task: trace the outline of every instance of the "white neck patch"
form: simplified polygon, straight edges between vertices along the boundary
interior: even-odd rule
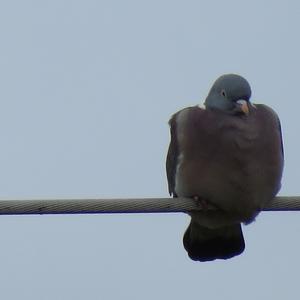
[[[200,104],[199,103],[198,107],[204,110],[206,110],[206,107],[204,103]]]

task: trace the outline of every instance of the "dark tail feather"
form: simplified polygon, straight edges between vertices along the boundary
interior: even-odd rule
[[[185,248],[188,253],[189,257],[193,260],[200,261],[209,261],[217,259],[228,259],[233,257],[242,253],[245,247],[245,244],[242,231],[240,224],[236,224],[224,227],[213,229],[205,228],[192,220],[184,235],[183,239],[183,243]]]

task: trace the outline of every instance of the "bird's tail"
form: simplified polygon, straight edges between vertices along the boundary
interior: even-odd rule
[[[191,222],[184,235],[183,239],[183,243],[186,250],[190,258],[197,261],[209,261],[217,259],[227,259],[233,257],[242,253],[245,247],[245,244],[241,227],[241,224],[235,224],[227,226],[211,229],[200,225],[191,218]]]

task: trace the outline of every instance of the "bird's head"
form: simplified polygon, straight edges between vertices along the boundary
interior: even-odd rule
[[[230,114],[243,114],[247,115],[249,112],[249,100],[251,96],[251,88],[247,80],[240,76],[235,74],[225,74],[217,79],[214,83],[205,101],[205,105],[206,109],[213,110],[220,110]]]

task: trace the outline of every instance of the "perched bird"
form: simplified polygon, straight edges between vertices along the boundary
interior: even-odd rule
[[[203,210],[196,212],[191,212],[191,221],[183,237],[183,244],[191,259],[199,261],[209,261],[217,259],[227,259],[242,253],[245,247],[241,223],[250,224],[268,202],[272,200],[280,189],[284,158],[280,122],[276,113],[266,105],[260,104],[254,104],[250,103],[251,89],[246,79],[236,74],[227,74],[218,78],[213,85],[204,103],[204,107],[196,106],[185,108],[174,114],[169,121],[171,134],[171,140],[167,156],[166,164],[169,192],[174,197],[190,197],[196,199],[203,206]],[[207,204],[214,206],[217,210],[207,209]]]

